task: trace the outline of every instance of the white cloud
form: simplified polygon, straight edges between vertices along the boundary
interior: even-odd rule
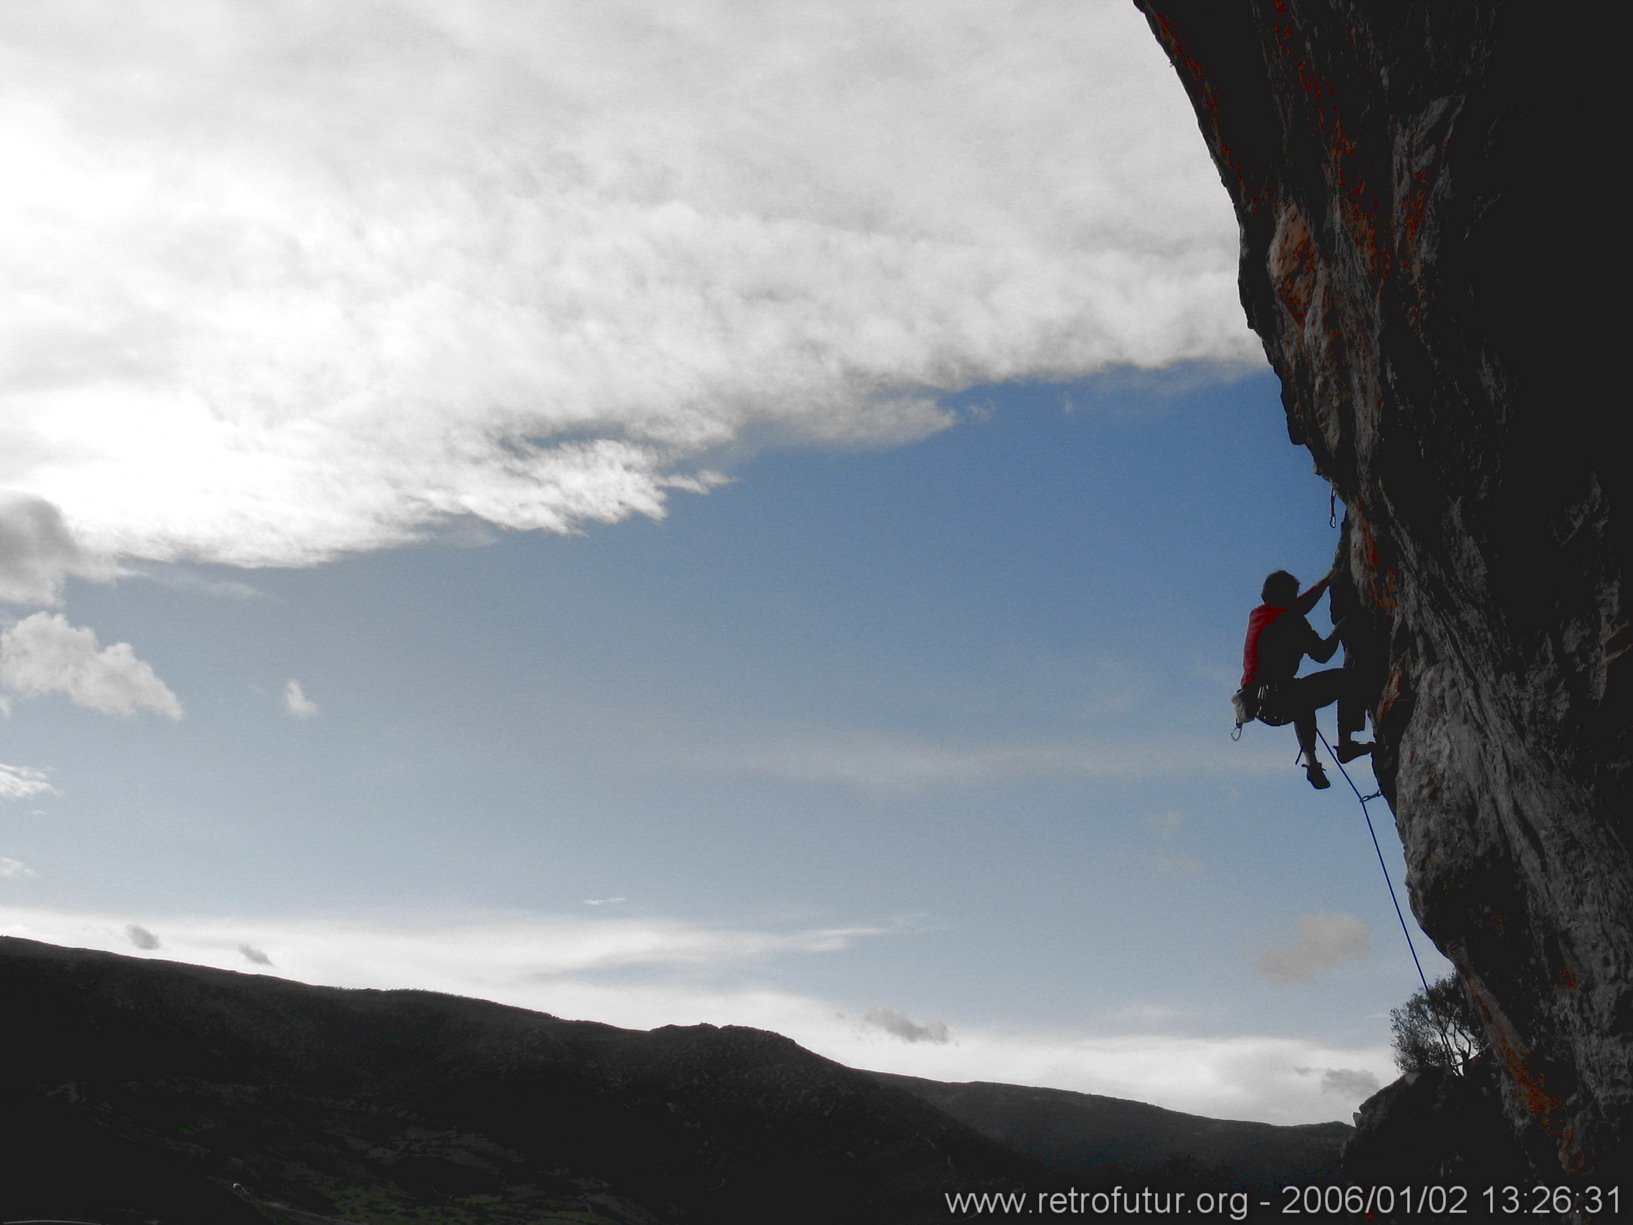
[[[184,914],[163,916],[167,947],[180,959],[226,968],[270,943],[280,948],[283,967],[305,981],[381,987],[436,984],[435,990],[515,999],[517,991],[538,999],[537,987],[571,978],[617,980],[623,971],[659,969],[704,978],[726,968],[754,965],[779,956],[838,954],[864,941],[910,930],[902,925],[754,929],[659,918],[504,913],[426,916],[419,914],[292,918],[248,922]],[[150,929],[100,916],[0,909],[0,931],[55,942],[115,950],[127,941],[145,949],[159,947]]]
[[[371,6],[261,6],[202,0],[155,6],[69,0],[0,8],[0,149],[9,173],[0,244],[13,289],[0,308],[0,481],[60,507],[71,536],[94,555],[296,565],[409,540],[451,520],[554,531],[662,511],[671,490],[709,488],[711,454],[761,439],[890,444],[944,427],[936,393],[987,381],[1071,376],[1115,365],[1258,357],[1236,301],[1234,222],[1183,95],[1141,19],[1123,0],[1076,3],[891,0],[561,4],[395,0]],[[55,598],[51,532],[7,582],[32,599]]]
[[[1277,982],[1287,983],[1306,978],[1343,962],[1364,956],[1370,951],[1370,940],[1363,922],[1355,915],[1340,913],[1300,914],[1297,921],[1297,939],[1288,947],[1265,950],[1258,957],[1260,971]]]
[[[1344,1098],[1362,1100],[1377,1092],[1381,1086],[1379,1078],[1375,1073],[1362,1069],[1340,1068],[1322,1069],[1321,1085],[1322,1091]]]
[[[246,939],[279,947],[279,973],[302,981],[353,987],[413,987],[490,999],[557,1015],[643,1029],[672,1024],[750,1025],[784,1034],[817,1053],[851,1066],[951,1081],[981,1080],[1055,1087],[1137,1100],[1214,1117],[1293,1123],[1326,1121],[1344,1113],[1342,1095],[1359,1095],[1368,1078],[1394,1078],[1388,1046],[1336,1047],[1312,1039],[1248,1034],[1206,1036],[1165,1031],[1166,1010],[1138,1005],[1125,1020],[1138,1032],[957,1025],[957,1041],[896,1041],[879,1026],[858,1026],[856,1005],[767,987],[737,973],[760,957],[843,952],[862,940],[888,938],[892,928],[853,927],[815,931],[751,932],[655,919],[635,926],[624,921],[550,916],[418,916],[410,921],[391,917],[244,919],[164,916],[167,957],[225,969],[242,967]],[[0,933],[114,952],[129,948],[117,922],[106,917],[0,906]],[[620,972],[636,964],[673,971],[665,974]],[[1336,1069],[1343,1077],[1313,1076],[1312,1069]]]
[[[35,613],[0,632],[0,684],[28,697],[61,691],[77,704],[105,713],[128,715],[145,708],[179,720],[183,713],[181,703],[147,663],[137,658],[129,643],[116,643],[101,649],[92,629],[72,626],[60,613]]]
[[[915,1022],[902,1010],[888,1006],[876,1006],[868,1011],[861,1019],[861,1029],[880,1031],[903,1042],[912,1043],[927,1042],[943,1045],[951,1040],[948,1026],[940,1019],[928,1018],[922,1023]]]
[[[36,875],[35,871],[16,859],[0,856],[0,878],[15,878],[32,877]]]
[[[45,772],[34,768],[0,763],[0,801],[21,799],[30,797],[57,793],[47,780]]]
[[[168,917],[163,925],[171,948],[231,960],[248,944],[257,948],[268,942],[290,950],[283,959],[290,972],[315,981],[352,981],[370,962],[379,968],[367,985],[388,986],[394,977],[421,982],[431,972],[450,990],[468,993],[480,983],[541,981],[563,975],[596,974],[636,967],[705,968],[753,962],[781,955],[837,952],[894,929],[866,926],[767,930],[705,925],[670,919],[484,915],[428,919],[421,917],[288,920],[258,924],[255,939],[227,921],[182,915]],[[457,987],[442,976],[460,971],[449,958],[460,945],[468,946],[470,978]],[[80,929],[79,936],[93,935],[101,929],[93,924]]]
[[[298,681],[289,679],[284,690],[284,703],[286,711],[296,718],[307,719],[316,717],[320,712],[319,706],[307,697]]]
[[[1392,1079],[1388,1047],[1334,1048],[1313,1039],[1254,1034],[1202,1036],[1160,1031],[1114,1035],[1089,1031],[959,1026],[956,1044],[893,1043],[822,1050],[852,1065],[948,1081],[983,1080],[1058,1088],[1135,1100],[1205,1116],[1286,1124],[1347,1119],[1349,1106],[1321,1083],[1299,1072],[1312,1061],[1365,1065]]]
[[[205,578],[174,565],[146,568],[129,567],[122,571],[120,577],[145,580],[176,590],[241,601],[268,599],[265,592],[243,581]]]

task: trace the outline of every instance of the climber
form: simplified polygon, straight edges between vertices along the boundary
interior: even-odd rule
[[[1296,577],[1280,569],[1267,577],[1261,591],[1262,604],[1251,611],[1244,648],[1244,671],[1241,694],[1248,716],[1276,727],[1293,722],[1308,782],[1317,790],[1331,786],[1314,749],[1317,735],[1316,710],[1337,701],[1339,740],[1335,756],[1343,763],[1372,752],[1373,745],[1352,738],[1365,726],[1365,708],[1353,671],[1340,666],[1300,677],[1296,674],[1304,656],[1323,664],[1335,654],[1345,627],[1341,620],[1328,637],[1320,637],[1305,618],[1333,583],[1332,570],[1302,595]]]

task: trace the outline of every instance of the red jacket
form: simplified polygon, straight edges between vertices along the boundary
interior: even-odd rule
[[[1260,667],[1260,643],[1264,630],[1286,611],[1286,607],[1263,604],[1253,609],[1249,619],[1243,654],[1243,674],[1241,684],[1244,688],[1257,677]]]
[[[1257,679],[1274,682],[1288,680],[1295,676],[1304,656],[1309,655],[1318,662],[1329,660],[1336,649],[1336,635],[1331,642],[1320,637],[1304,617],[1317,603],[1324,589],[1319,585],[1299,596],[1291,607],[1262,604],[1251,611],[1244,647],[1242,687]]]

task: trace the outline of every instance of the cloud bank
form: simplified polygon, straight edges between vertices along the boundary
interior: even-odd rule
[[[60,604],[63,584],[70,575],[101,579],[109,575],[109,567],[88,555],[71,535],[59,508],[36,496],[0,490],[0,602],[42,605]]]
[[[770,440],[889,445],[944,427],[938,394],[984,382],[1258,355],[1235,302],[1235,227],[1180,90],[1138,16],[1123,0],[1026,0],[997,9],[974,0],[694,3],[393,0],[345,7],[64,0],[0,8],[0,152],[9,170],[0,249],[16,289],[0,306],[0,485],[22,492],[0,527],[0,598],[50,602],[83,558],[196,559],[242,565],[297,565],[404,542],[454,520],[557,532],[663,510],[673,490],[707,490],[723,457]]]

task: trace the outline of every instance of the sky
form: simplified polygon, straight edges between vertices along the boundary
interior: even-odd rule
[[[1212,1115],[1286,1123],[1343,1118],[1392,1074],[1387,1016],[1418,984],[1353,792],[1309,790],[1285,728],[1229,733],[1245,618],[1271,568],[1315,580],[1333,560],[1329,489],[1287,438],[1277,386],[1235,300],[1235,221],[1175,77],[1124,0],[710,2],[397,0],[330,6],[287,0],[23,0],[0,8],[0,147],[12,178],[0,239],[0,933],[346,987],[428,987],[616,1025],[739,1024],[771,1028],[847,1065],[933,1077],[1058,1086]],[[1395,881],[1403,871],[1387,809],[1372,805]]]

